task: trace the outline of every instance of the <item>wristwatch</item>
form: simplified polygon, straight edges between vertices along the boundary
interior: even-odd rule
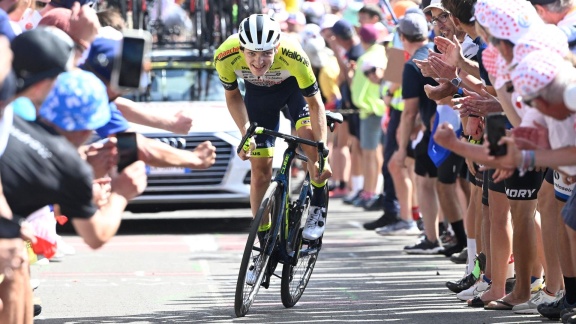
[[[462,81],[461,78],[457,77],[455,78],[450,81],[454,86],[459,87]]]

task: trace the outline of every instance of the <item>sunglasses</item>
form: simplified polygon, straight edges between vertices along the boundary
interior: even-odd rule
[[[363,72],[366,77],[369,77],[370,74],[371,76],[371,74],[376,72],[376,67],[372,67],[372,68],[368,70]]]
[[[541,96],[537,95],[535,96],[520,96],[517,98],[517,102],[520,102],[527,106],[535,108],[534,107],[534,100],[540,97]]]
[[[438,21],[439,22],[443,24],[446,23],[451,13],[445,12],[438,16],[431,19],[431,23],[434,25],[437,25]]]

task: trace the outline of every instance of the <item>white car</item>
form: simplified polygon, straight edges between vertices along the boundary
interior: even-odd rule
[[[193,126],[189,135],[178,135],[162,130],[134,124],[134,128],[146,137],[157,139],[178,149],[191,150],[201,142],[208,140],[216,147],[216,163],[207,170],[192,170],[185,168],[163,168],[147,167],[148,175],[148,185],[143,194],[131,201],[131,205],[183,203],[249,203],[250,163],[239,158],[235,151],[241,140],[241,134],[229,113],[225,103],[224,90],[214,69],[211,55],[199,59],[197,50],[177,49],[154,49],[152,57],[152,70],[151,85],[148,92],[132,99],[140,101],[143,109],[161,110],[167,114],[173,114],[182,109],[193,115]],[[274,170],[280,169],[281,157],[287,145],[283,141],[277,140],[273,165]],[[290,122],[281,115],[280,132],[290,133]]]

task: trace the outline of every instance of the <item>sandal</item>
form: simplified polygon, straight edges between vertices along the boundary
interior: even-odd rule
[[[485,310],[512,310],[512,308],[516,305],[513,305],[501,299],[499,299],[489,303],[485,306],[484,307]]]

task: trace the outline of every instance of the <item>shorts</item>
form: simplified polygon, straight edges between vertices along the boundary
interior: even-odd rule
[[[360,131],[360,121],[359,114],[357,113],[354,113],[347,115],[348,128],[350,135],[360,139],[361,136]]]
[[[374,150],[377,148],[378,144],[382,142],[382,138],[383,134],[381,126],[381,116],[371,115],[364,119],[360,119],[360,148],[368,150]]]
[[[505,192],[509,200],[532,200],[537,199],[537,195],[542,183],[544,179],[544,172],[538,171],[530,171],[525,173],[524,176],[520,176],[517,169],[510,178],[504,180],[505,188]]]
[[[420,176],[434,178],[438,177],[438,170],[436,166],[429,156],[428,153],[428,147],[431,134],[429,130],[426,130],[423,135],[421,140],[414,149],[415,169],[415,173]]]
[[[294,77],[290,77],[281,83],[270,87],[265,87],[255,86],[247,82],[244,100],[250,122],[256,122],[260,126],[273,130],[278,131],[280,119],[280,111],[286,106],[285,114],[291,121],[293,126],[297,131],[301,126],[310,125],[310,118],[308,106]],[[275,137],[266,135],[257,135],[255,138],[256,144],[256,148],[252,153],[252,157],[270,157],[274,156]]]
[[[450,154],[442,164],[437,168],[438,172],[438,182],[445,184],[455,184],[462,170],[465,163],[464,158],[454,153],[450,153]]]
[[[576,185],[576,183],[570,184],[566,184],[563,179],[560,173],[554,170],[552,171],[553,177],[553,182],[555,195],[556,199],[563,202],[567,202],[567,201],[572,194]],[[548,169],[551,170],[553,169]]]
[[[576,194],[573,192],[566,203],[561,212],[563,219],[565,224],[571,228],[571,229],[576,231]]]

